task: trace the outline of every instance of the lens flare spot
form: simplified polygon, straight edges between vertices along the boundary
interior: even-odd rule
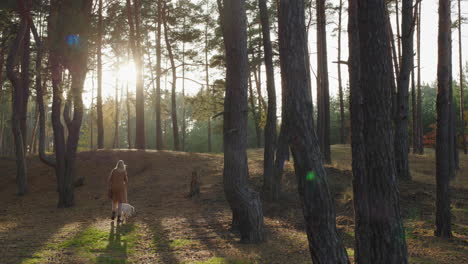
[[[79,35],[73,34],[71,34],[66,36],[66,41],[69,46],[78,46],[79,42]]]
[[[315,171],[311,171],[307,172],[306,176],[306,180],[309,181],[313,181],[316,177],[315,173],[313,172]]]

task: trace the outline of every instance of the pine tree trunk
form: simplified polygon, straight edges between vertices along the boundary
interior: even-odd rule
[[[207,91],[206,91],[208,99],[209,101],[211,97],[210,94],[209,73],[208,48],[208,20],[205,25],[205,30],[204,34],[205,42],[204,52],[205,58],[205,82]],[[208,117],[208,122],[207,127],[208,125],[207,132],[207,136],[208,152],[212,152],[212,134],[211,121],[211,117]],[[208,6],[209,2],[207,0],[207,13],[208,11]],[[209,16],[209,13],[205,15]]]
[[[61,49],[55,49],[56,45],[61,45],[60,40],[64,39],[64,27],[75,32],[80,43],[88,43],[91,18],[92,0],[82,0],[80,5],[72,5],[70,0],[61,1],[59,0],[52,0],[48,27],[49,37],[53,42],[49,43],[49,63],[51,72],[53,91],[52,118],[52,123],[54,131],[54,143],[56,164],[55,168],[58,186],[59,197],[58,208],[74,206],[74,188],[76,169],[75,163],[80,131],[83,115],[83,106],[82,95],[84,83],[86,77],[88,56],[88,45],[82,45],[78,50],[73,43],[67,43],[74,52],[67,52]],[[65,104],[63,118],[67,127],[68,136],[65,140],[64,129],[61,120],[61,110],[63,89],[61,83],[61,79],[62,69],[68,69],[71,76],[71,85],[69,93],[69,97],[73,104],[73,118],[68,115],[70,104]],[[82,21],[82,23],[75,23],[72,21]],[[65,25],[61,21],[68,21]]]
[[[342,22],[342,18],[343,0],[340,0],[338,10],[338,61],[337,65],[338,69],[338,84],[339,92],[340,114],[340,143],[342,144],[346,144],[345,125],[344,103],[341,73],[341,42]]]
[[[260,148],[261,146],[261,135],[259,121],[260,123],[259,117],[256,110],[255,103],[254,95],[253,90],[253,86],[251,78],[251,74],[249,72],[249,74],[248,81],[249,79],[248,87],[250,96],[249,97],[250,108],[252,113],[252,117],[254,121],[255,130],[256,134],[256,143],[257,148]]]
[[[96,46],[97,44],[97,73],[98,77],[97,98],[96,108],[97,112],[97,149],[104,149],[104,132],[103,117],[102,94],[102,46],[103,24],[102,12],[103,5],[102,0],[99,0],[98,13],[98,36]]]
[[[462,60],[462,41],[461,28],[462,24],[461,9],[461,0],[458,0],[458,23],[459,21],[458,30],[458,34],[459,42],[458,40],[459,56],[459,63],[460,79],[459,83],[460,87],[460,104],[459,102],[460,108],[460,134],[461,132],[463,146],[464,154],[468,154],[465,129],[466,125],[464,117],[464,81]]]
[[[128,80],[126,83],[126,101],[127,119],[127,137],[128,149],[130,149],[132,148],[131,131],[131,115],[130,100],[129,89]]]
[[[320,149],[325,163],[330,164],[331,162],[330,139],[330,113],[329,90],[327,58],[326,26],[325,7],[325,0],[317,0],[316,4],[317,12],[317,66],[318,70],[317,75],[317,109],[318,113],[317,130],[317,135],[319,139]]]
[[[413,68],[411,76],[411,83],[412,90],[411,88],[412,108],[412,144],[413,154],[417,153],[418,144],[417,129],[417,109],[416,102],[417,104],[416,92],[416,88],[415,77],[416,69]]]
[[[418,62],[417,77],[417,126],[418,148],[418,154],[422,155],[424,152],[424,144],[423,140],[424,132],[423,134],[422,111],[422,101],[421,78],[421,57],[420,59],[421,51],[421,7],[422,3],[420,0],[419,5],[419,9],[417,19],[418,19],[417,34],[417,58]]]
[[[129,23],[130,29],[130,44],[135,64],[136,83],[135,114],[136,119],[135,144],[136,149],[146,149],[145,136],[144,104],[144,95],[143,72],[144,63],[143,62],[141,45],[140,24],[139,14],[140,12],[139,0],[133,0],[133,10],[131,7],[130,0],[127,0],[127,15]]]
[[[451,108],[451,82],[450,71],[451,63],[451,31],[450,0],[439,0],[439,22],[438,45],[438,59],[437,76],[438,82],[437,105],[437,120],[436,143],[436,227],[435,236],[450,238],[452,236],[451,231],[450,194],[449,183],[452,171],[451,166],[452,161],[449,157],[453,157],[450,152],[450,145],[453,145],[451,140],[450,127],[454,124],[450,122]]]
[[[22,126],[21,124],[23,119],[22,114],[22,105],[25,94],[24,87],[18,73],[14,71],[18,63],[19,53],[20,53],[19,48],[24,48],[25,35],[29,35],[28,24],[25,18],[22,18],[14,41],[11,46],[7,59],[6,70],[7,76],[12,85],[12,133],[14,140],[14,146],[16,157],[16,178],[18,190],[18,195],[24,195],[27,191],[27,172],[25,156],[25,143],[23,135]]]
[[[32,128],[31,136],[28,152],[29,154],[33,154],[34,153],[33,149],[34,149],[36,134],[37,129],[39,121],[39,114],[37,104],[36,105],[34,115],[34,124]]]
[[[399,59],[397,54],[393,31],[390,19],[389,11],[387,6],[386,10],[386,14],[388,33],[389,37],[391,41],[391,51],[392,57],[389,62],[389,63],[392,67],[392,77],[396,77],[392,79],[391,86],[392,110],[392,114],[396,119],[397,109],[397,86],[394,82],[399,79]],[[393,58],[393,66],[392,64],[392,60]]]
[[[23,144],[25,156],[28,148],[27,141],[28,143],[28,130],[27,121],[28,111],[28,107],[30,80],[30,24],[31,23],[27,22],[26,34],[24,35],[22,52],[20,52],[21,56],[21,77],[22,95],[21,95],[19,112],[20,114],[20,127]],[[26,3],[29,8],[32,5],[31,0],[27,0]]]
[[[348,27],[349,45],[350,102],[351,108],[353,177],[353,185],[356,231],[355,235],[356,243],[355,262],[360,263],[407,263],[407,252],[403,225],[400,214],[398,188],[395,166],[393,127],[392,121],[391,82],[393,78],[392,73],[390,43],[385,1],[364,1],[350,0],[349,5],[349,23]]]
[[[396,12],[395,10],[396,18],[396,25],[397,33],[398,55],[398,65],[401,65],[402,53],[401,37],[400,30],[400,22],[399,18],[400,14],[399,1],[401,0],[395,0],[395,5]],[[400,72],[399,67],[398,70],[395,72]],[[401,8],[404,9],[404,7]]]
[[[267,4],[267,0],[259,0],[260,18],[261,19],[264,57],[266,71],[267,89],[268,97],[267,116],[264,134],[265,143],[264,150],[264,184],[263,189],[272,200],[277,200],[279,196],[280,182],[275,180],[274,167],[274,163],[277,140],[277,127],[276,104],[276,93],[274,76],[273,53],[270,35],[270,25]]]
[[[34,24],[31,24],[31,30],[33,34],[36,44],[37,48],[36,59],[36,102],[38,114],[39,134],[39,157],[42,162],[49,166],[53,167],[56,165],[54,160],[50,157],[46,156],[45,152],[46,136],[46,125],[45,127],[46,119],[46,113],[43,96],[44,94],[45,79],[43,83],[41,78],[42,72],[42,58],[44,50],[43,42],[40,37]],[[33,147],[35,148],[36,143]]]
[[[94,114],[93,116],[94,110],[93,112],[94,102],[94,70],[92,71],[91,84],[91,102],[89,112],[90,110],[90,118],[89,122],[90,130],[90,150],[93,151],[94,151],[94,124],[93,119],[94,121]]]
[[[186,115],[185,94],[185,41],[183,41],[182,44],[182,151],[186,150],[185,146],[186,140]],[[186,32],[186,19],[184,16],[183,21],[183,26],[184,36]]]
[[[411,71],[413,68],[413,0],[403,0],[402,5],[402,56],[400,66],[400,71],[398,75],[397,86],[397,111],[395,121],[395,164],[398,177],[405,180],[411,180],[408,159],[408,131],[409,109],[408,101],[409,99],[409,84]]]
[[[247,125],[248,117],[247,96],[248,66],[245,0],[234,1],[224,0],[222,27],[226,54],[226,91],[224,107],[224,168],[223,179],[225,195],[233,213],[233,228],[238,226],[241,236],[241,241],[253,243],[264,241],[264,227],[262,206],[258,193],[248,186],[248,167],[246,150],[247,146]]]
[[[322,164],[322,157],[320,152],[318,139],[315,132],[312,120],[311,91],[309,84],[310,75],[306,60],[307,45],[304,8],[304,0],[281,0],[279,6],[279,44],[282,82],[286,93],[286,119],[284,120],[288,136],[288,140],[293,156],[298,185],[298,189],[302,204],[311,255],[313,263],[349,263],[346,251],[336,228],[334,203],[333,198],[329,191],[325,170]]]
[[[113,148],[115,149],[119,148],[119,103],[120,105],[118,98],[118,88],[119,84],[118,81],[118,77],[116,77],[115,88],[115,97],[114,101],[115,105],[114,127],[114,135]],[[117,56],[117,65],[119,65],[119,60]]]
[[[174,150],[178,151],[180,150],[179,133],[177,118],[176,97],[176,80],[177,82],[176,68],[171,44],[169,40],[169,30],[166,17],[168,12],[167,5],[165,5],[163,12],[164,31],[166,46],[167,48],[172,70],[172,82],[171,87],[172,85],[171,102],[171,112],[172,122],[173,134]]]
[[[157,27],[156,50],[156,110],[155,108],[156,114],[156,150],[162,150],[163,148],[162,121],[161,123],[161,32],[162,20],[163,4],[163,0],[157,0],[157,22],[156,20]]]

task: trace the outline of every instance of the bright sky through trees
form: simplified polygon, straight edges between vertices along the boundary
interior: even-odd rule
[[[422,61],[421,72],[422,83],[431,83],[436,81],[437,59],[437,19],[438,1],[434,0],[425,0],[422,5],[421,58]],[[116,58],[109,53],[110,49],[103,49],[104,56],[103,57],[103,98],[104,102],[108,97],[113,97],[115,93],[114,89],[116,76],[120,77],[119,83],[129,80],[129,91],[134,94],[135,84],[135,73],[133,63],[122,60],[123,66],[120,66],[120,70],[116,71],[114,65]],[[337,57],[337,34],[332,31],[336,28],[337,18],[336,14],[331,15],[328,11],[327,16],[327,28],[328,66],[329,72],[330,92],[332,96],[337,96],[338,91],[337,68],[335,61]],[[312,87],[314,98],[316,98],[316,86],[315,77],[317,63],[316,58],[316,38],[315,25],[311,26],[309,34],[309,47],[312,71]],[[346,33],[347,23],[347,11],[343,11],[342,59],[346,60],[348,56],[347,37]],[[92,73],[90,72],[87,76],[85,87],[84,99],[85,105],[89,105],[91,101]],[[185,83],[186,94],[193,95],[199,91],[201,85],[187,79]],[[186,77],[203,83],[204,76],[191,72],[186,72]],[[152,89],[152,84],[149,80],[151,75],[145,67],[145,90]],[[463,43],[468,43],[468,24],[462,27],[462,33]],[[342,69],[343,84],[346,88],[348,80],[348,70],[345,65]],[[462,15],[468,16],[468,4],[462,1],[461,5]],[[453,61],[458,61],[458,49],[457,45],[453,45]],[[457,80],[459,75],[459,69],[456,65],[453,69],[453,74],[454,80]],[[281,106],[281,89],[277,89],[277,101]],[[182,85],[182,80],[178,78],[177,89],[180,93]],[[458,43],[458,34],[452,34],[453,43]],[[468,61],[468,51],[463,54],[463,62]],[[392,20],[395,35],[395,16],[393,12]],[[94,96],[96,96],[97,82],[96,75],[94,75],[95,81],[95,91]],[[278,77],[280,72],[279,67],[275,67],[275,72]],[[276,78],[276,86],[280,87],[280,78]],[[452,5],[452,12],[456,13],[455,2]],[[338,0],[331,0],[330,2],[337,6]],[[262,87],[264,94],[266,94],[266,83]],[[164,90],[164,75],[162,78],[162,87]],[[211,76],[217,78],[223,78],[219,75]],[[166,64],[163,59],[163,71]],[[266,82],[266,78],[262,78],[262,82]],[[265,72],[264,65],[261,70]],[[275,40],[276,36],[271,39]]]

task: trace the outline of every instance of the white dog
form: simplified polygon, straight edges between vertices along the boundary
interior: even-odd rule
[[[122,213],[122,221],[126,221],[128,217],[134,216],[136,215],[136,211],[134,207],[131,205],[127,203],[122,203],[121,207]]]

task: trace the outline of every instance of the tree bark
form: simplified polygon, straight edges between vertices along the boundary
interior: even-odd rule
[[[89,32],[91,21],[92,0],[81,0],[80,2],[71,4],[72,0],[58,1],[60,0],[52,0],[50,13],[48,30],[49,34],[49,60],[51,72],[53,91],[52,118],[52,123],[54,131],[54,142],[56,162],[55,170],[57,179],[59,196],[58,207],[70,207],[74,205],[74,184],[76,171],[75,162],[83,114],[83,106],[82,95],[84,82],[87,70],[88,50]],[[66,114],[63,115],[68,132],[68,136],[65,141],[64,128],[61,121],[61,111],[63,90],[61,86],[61,73],[64,68],[68,69],[72,78],[69,96],[73,103],[73,118]],[[72,42],[67,42],[67,46],[63,47],[63,39],[68,39],[71,35],[65,36],[65,27],[72,32],[76,32]],[[71,107],[67,103],[64,108]],[[75,21],[80,21],[83,23],[75,23]],[[63,25],[63,21],[69,21]],[[69,111],[65,108],[64,113]]]
[[[348,26],[349,46],[350,101],[352,134],[353,185],[356,231],[355,235],[356,243],[355,262],[360,263],[407,263],[407,252],[403,225],[400,214],[399,201],[399,193],[395,169],[394,142],[392,122],[391,82],[393,78],[391,70],[391,57],[385,1],[365,1],[349,0],[349,22]]]
[[[34,149],[36,134],[39,121],[39,114],[37,105],[36,103],[34,114],[34,125],[32,126],[31,137],[29,141],[30,142],[28,152],[28,154],[32,154],[34,153]]]
[[[256,136],[256,143],[257,148],[261,148],[261,139],[260,124],[259,116],[256,110],[253,90],[253,86],[251,77],[251,73],[249,73],[249,78],[248,76],[249,84],[248,82],[249,95],[250,93],[249,99],[250,107],[254,123]]]
[[[261,21],[264,57],[266,72],[267,89],[268,97],[267,116],[264,134],[265,143],[264,148],[264,182],[263,189],[272,200],[277,200],[279,196],[280,182],[275,180],[274,169],[274,164],[277,139],[277,127],[276,104],[276,95],[274,75],[273,54],[272,46],[270,36],[270,25],[267,4],[267,0],[259,0],[260,17]]]
[[[98,7],[98,36],[96,46],[97,44],[97,73],[98,77],[97,98],[97,102],[96,106],[97,114],[97,149],[104,149],[104,133],[103,116],[102,93],[102,46],[103,24],[102,10],[103,6],[102,0],[99,0]]]
[[[12,128],[16,157],[16,178],[18,190],[18,195],[24,195],[27,191],[27,170],[25,156],[25,141],[23,136],[26,132],[22,130],[23,126],[21,124],[25,117],[23,119],[22,103],[23,105],[25,95],[24,88],[22,81],[15,69],[18,63],[19,52],[19,48],[24,47],[25,37],[29,34],[28,23],[25,18],[22,18],[14,41],[11,46],[7,59],[6,68],[6,74],[12,85],[13,90],[12,95],[13,110],[12,113]]]
[[[461,0],[458,0],[458,19],[459,23],[458,28],[458,36],[459,40],[458,44],[459,52],[459,63],[460,79],[459,83],[460,87],[460,124],[461,128],[460,131],[461,133],[463,146],[464,154],[468,154],[465,129],[466,125],[464,117],[464,81],[462,60],[462,41],[461,28],[462,24],[461,9]]]
[[[329,90],[327,57],[326,32],[325,2],[326,0],[316,0],[317,16],[317,66],[318,70],[317,75],[317,108],[318,114],[317,119],[317,134],[319,139],[320,149],[325,163],[330,164],[331,162],[330,139],[330,113]]]
[[[42,83],[42,58],[44,50],[44,46],[43,42],[40,37],[34,24],[29,12],[26,13],[28,18],[35,41],[37,47],[36,64],[36,82],[35,86],[36,90],[36,102],[38,114],[39,134],[39,157],[42,162],[49,166],[54,167],[56,164],[52,157],[48,157],[45,153],[46,129],[45,125],[46,119],[46,114],[43,97],[44,93],[45,79]]]
[[[119,81],[118,77],[116,77],[115,86],[115,97],[114,101],[115,105],[114,127],[114,135],[113,148],[116,149],[120,147],[119,144],[119,103],[120,105],[118,98],[118,85],[119,87],[118,79]],[[117,56],[117,65],[119,65],[119,60]]]
[[[279,35],[280,58],[282,82],[286,96],[286,119],[284,120],[287,130],[288,140],[293,156],[298,185],[298,189],[302,204],[309,244],[309,248],[313,263],[349,263],[346,251],[336,228],[334,203],[328,187],[325,170],[322,164],[322,157],[320,153],[319,144],[312,120],[312,111],[311,90],[309,86],[310,75],[306,60],[307,45],[304,8],[304,0],[281,0],[279,4],[279,20],[278,25]]]
[[[130,28],[130,39],[129,39],[134,61],[135,65],[136,83],[136,96],[135,111],[136,121],[135,144],[135,148],[140,149],[146,149],[145,136],[144,104],[143,68],[144,66],[143,64],[142,57],[140,29],[140,25],[139,14],[140,10],[139,5],[139,0],[133,0],[133,10],[131,6],[130,0],[126,0],[127,8],[127,16]]]
[[[398,65],[401,65],[402,53],[402,45],[400,30],[400,22],[399,17],[400,15],[399,0],[395,0],[395,4],[396,12],[395,10],[396,16],[396,20],[397,38],[397,44],[398,50],[397,48],[398,54]],[[397,71],[398,73],[400,72],[399,67]],[[401,8],[404,9],[404,7]]]
[[[208,14],[209,11],[208,6],[209,2],[207,0],[207,11],[206,18],[207,20],[205,24],[205,37],[204,35],[205,41],[204,53],[205,57],[205,79],[206,87],[207,91],[206,91],[208,99],[209,101],[211,97],[210,94],[209,73],[208,48],[208,18],[210,14]],[[212,134],[211,121],[211,117],[208,117],[208,121],[207,126],[208,126],[207,130],[208,152],[212,152]]]
[[[452,236],[451,229],[450,196],[449,182],[451,177],[452,170],[450,168],[452,162],[449,157],[451,157],[450,148],[452,144],[450,130],[453,123],[450,122],[451,108],[451,99],[450,94],[451,87],[450,78],[451,56],[451,29],[450,0],[439,0],[439,21],[438,44],[438,59],[437,76],[438,82],[437,105],[437,120],[436,143],[436,227],[435,236],[450,238]]]
[[[182,151],[185,151],[186,135],[186,114],[185,93],[185,41],[183,41],[182,46]],[[186,19],[184,16],[183,21],[183,26],[184,36],[186,32]]]
[[[92,71],[91,84],[91,102],[89,111],[90,113],[90,118],[89,122],[90,130],[90,150],[94,152],[94,113],[93,109],[94,105],[94,70]]]
[[[412,106],[412,144],[413,154],[417,153],[418,144],[417,129],[418,131],[417,124],[417,107],[416,88],[416,84],[415,79],[416,69],[413,68],[411,76],[411,94],[412,102],[411,100]]]
[[[155,108],[156,114],[156,150],[162,150],[163,148],[162,124],[161,119],[161,32],[162,20],[163,4],[162,0],[157,0],[157,6],[158,14],[156,23],[157,25],[156,51],[156,110]]]
[[[413,68],[413,19],[413,0],[402,0],[402,56],[400,66],[400,71],[398,75],[397,86],[397,110],[395,124],[395,162],[397,175],[402,179],[407,180],[411,180],[411,176],[409,168],[408,157],[408,132],[409,110],[408,99],[409,101],[409,84],[411,71]]]
[[[248,68],[247,45],[245,0],[234,1],[230,0],[224,0],[222,20],[222,27],[226,56],[226,88],[223,133],[224,131],[224,168],[223,179],[225,195],[233,213],[233,228],[239,227],[241,237],[241,241],[254,243],[264,241],[264,227],[262,206],[258,193],[248,186],[248,167],[246,150],[247,146],[247,110],[247,90]]]
[[[399,79],[399,69],[400,69],[399,65],[400,63],[399,58],[397,54],[395,41],[389,13],[388,6],[387,4],[386,13],[387,25],[390,42],[392,58],[388,61],[389,65],[393,68],[390,69],[393,69],[391,74],[392,78],[391,85],[392,112],[393,117],[396,119],[396,118],[398,110],[397,104],[398,106],[397,99],[397,84],[394,82]],[[392,64],[392,60],[393,58],[393,66]]]
[[[421,78],[421,58],[420,60],[421,50],[421,9],[422,1],[420,1],[419,4],[418,18],[417,35],[417,58],[418,62],[417,77],[417,125],[418,130],[417,134],[418,140],[418,154],[422,155],[424,152],[424,144],[423,140],[424,132],[423,134],[422,111],[422,101]]]
[[[346,144],[345,125],[344,103],[341,73],[341,63],[337,63],[338,71],[338,84],[339,92],[340,114],[340,143],[342,144]],[[341,60],[341,42],[342,22],[342,18],[343,0],[340,0],[338,10],[338,62],[342,61]]]
[[[167,4],[165,4],[163,12],[164,31],[166,46],[167,48],[172,70],[172,80],[171,87],[172,85],[171,102],[171,112],[172,122],[173,134],[174,150],[178,151],[180,150],[179,133],[177,118],[176,97],[176,80],[177,82],[176,68],[174,58],[172,51],[172,47],[169,38],[168,34],[169,29],[167,23],[167,18],[166,18],[168,10],[167,8]]]
[[[128,149],[130,149],[132,148],[131,131],[131,116],[130,99],[128,82],[127,80],[126,85],[126,101],[127,119],[127,137]]]

